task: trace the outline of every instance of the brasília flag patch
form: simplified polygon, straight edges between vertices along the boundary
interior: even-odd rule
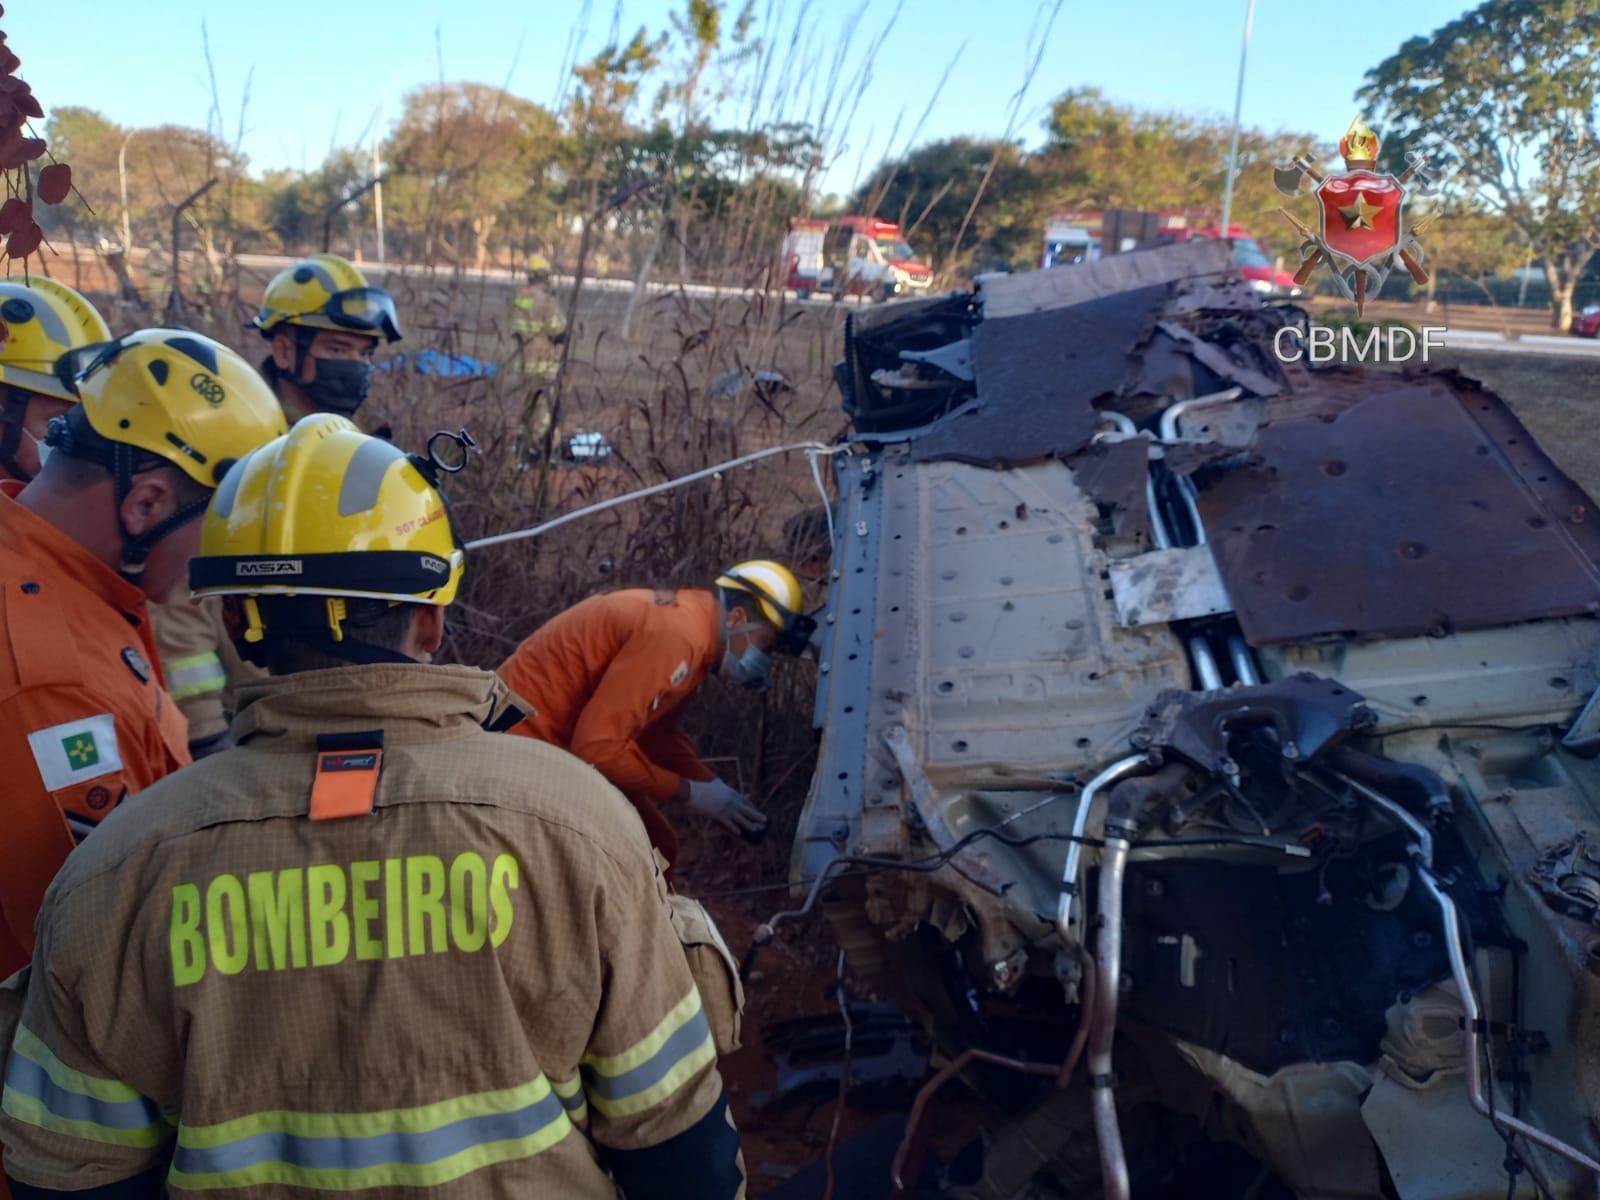
[[[118,771],[122,767],[113,717],[108,713],[67,722],[29,733],[28,741],[46,790],[54,792],[94,778]]]

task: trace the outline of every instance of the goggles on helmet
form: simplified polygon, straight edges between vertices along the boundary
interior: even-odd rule
[[[337,292],[323,305],[322,313],[334,326],[381,337],[392,342],[400,339],[398,319],[392,296],[382,288],[362,287]]]

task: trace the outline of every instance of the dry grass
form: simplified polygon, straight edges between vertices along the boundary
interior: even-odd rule
[[[1444,352],[1433,354],[1434,365],[1453,367],[1503,396],[1560,468],[1573,478],[1591,497],[1600,497],[1600,423],[1595,419],[1600,410],[1600,372],[1595,359],[1499,353]]]
[[[508,332],[510,288],[441,276],[392,284],[414,342],[494,363],[498,372],[487,379],[450,379],[405,373],[379,379],[362,419],[370,426],[388,422],[399,445],[420,449],[434,430],[467,426],[480,446],[471,466],[446,485],[459,528],[467,539],[523,528],[605,497],[659,483],[768,446],[831,438],[842,425],[831,383],[831,364],[840,354],[840,318],[826,309],[770,311],[762,297],[715,299],[673,293],[656,296],[643,307],[630,342],[616,336],[625,294],[591,289],[580,306],[562,386],[561,432],[599,431],[616,450],[608,462],[578,468],[528,459],[526,449],[540,445],[553,398],[550,385],[518,371],[517,352]],[[595,591],[632,586],[704,586],[727,564],[748,557],[792,557],[782,538],[784,520],[821,503],[803,454],[764,462],[569,524],[540,537],[476,551],[451,622],[457,629],[444,650],[447,659],[493,668],[542,621]],[[714,680],[691,711],[688,724],[708,757],[724,759],[724,774],[772,812],[774,845],[788,841],[808,779],[815,745],[810,726],[814,667],[788,662],[771,691],[758,699]],[[771,395],[750,386],[730,393],[726,381],[754,371],[778,371],[791,390]]]

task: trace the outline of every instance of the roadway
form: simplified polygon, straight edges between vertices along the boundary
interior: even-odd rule
[[[1600,339],[1582,339],[1560,335],[1510,334],[1486,330],[1448,326],[1440,341],[1445,348],[1517,355],[1535,355],[1600,359]],[[501,268],[445,268],[407,264],[362,262],[359,269],[374,281],[397,277],[420,280],[444,278],[470,280],[486,283],[511,284],[520,282],[524,272]],[[747,298],[759,294],[759,289],[703,284],[650,283],[646,289],[654,294],[677,293],[709,298]],[[288,256],[240,254],[236,261],[267,278],[298,259]],[[586,277],[583,288],[609,292],[626,292],[634,287],[632,280],[594,277]],[[801,301],[793,290],[786,289],[783,294],[789,302],[824,308],[834,303],[830,297],[816,297]],[[557,285],[570,285],[573,277],[558,274],[553,277]]]

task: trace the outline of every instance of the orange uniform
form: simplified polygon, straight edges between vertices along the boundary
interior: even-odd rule
[[[0,483],[0,763],[4,763],[5,783],[0,803],[0,979],[27,963],[33,952],[35,919],[45,890],[74,844],[122,799],[189,762],[186,721],[165,690],[143,592],[113,572],[67,535],[13,500],[22,484]]]
[[[526,638],[499,669],[500,676],[535,712],[511,731],[560,746],[599,769],[638,809],[653,843],[671,863],[677,855],[678,837],[658,806],[674,797],[683,779],[709,781],[715,774],[702,762],[692,740],[678,728],[678,717],[722,652],[720,611],[715,597],[708,591],[631,589],[590,597],[555,617]]]

